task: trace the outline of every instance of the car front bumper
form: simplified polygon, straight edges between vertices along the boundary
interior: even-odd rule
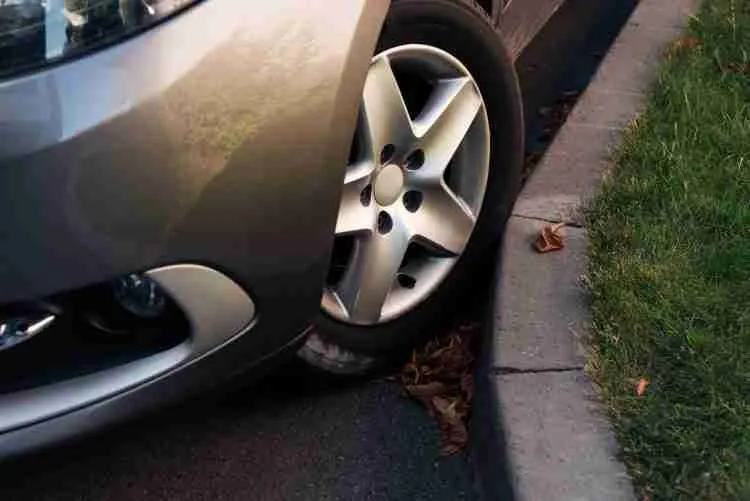
[[[341,183],[364,77],[389,3],[385,0],[247,2],[242,0],[205,0],[171,20],[132,39],[93,54],[0,83],[0,305],[43,298],[114,279],[125,274],[184,266],[205,268],[228,280],[253,306],[253,316],[210,326],[232,341],[156,373],[52,414],[46,413],[0,422],[0,457],[23,452],[60,439],[76,435],[204,387],[214,386],[295,342],[317,312],[323,278],[327,267]],[[58,399],[78,393],[75,386],[67,393],[60,388],[31,388],[26,395],[0,393],[0,412],[10,416],[32,398]],[[182,283],[197,306],[201,281]],[[187,306],[193,332],[198,321]],[[204,292],[204,303],[219,300]],[[81,381],[59,381],[60,385],[75,385]]]

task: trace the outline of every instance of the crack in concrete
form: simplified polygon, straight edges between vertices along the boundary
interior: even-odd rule
[[[565,372],[582,371],[585,367],[581,365],[579,366],[560,367],[550,368],[528,369],[523,369],[512,367],[494,367],[489,371],[494,375],[523,374],[557,373]]]
[[[561,221],[558,219],[546,219],[544,218],[513,213],[512,217],[528,220],[537,221],[552,224],[564,223],[564,226],[569,227],[581,229],[586,229],[582,224],[571,221]]]

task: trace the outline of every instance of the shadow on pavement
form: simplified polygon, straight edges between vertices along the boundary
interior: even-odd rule
[[[438,461],[439,439],[435,425],[416,404],[404,397],[398,384],[382,380],[345,380],[315,373],[294,362],[281,368],[275,375],[218,400],[206,398],[178,406],[90,439],[0,466],[0,499],[61,500],[225,499],[229,500],[396,499],[473,500],[465,464],[460,456]]]

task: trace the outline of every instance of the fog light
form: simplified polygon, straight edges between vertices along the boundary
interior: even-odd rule
[[[48,328],[54,321],[56,316],[44,311],[43,313],[30,314],[21,316],[16,316],[8,318],[0,318],[0,351],[13,347],[33,337]]]
[[[137,274],[130,274],[117,280],[114,285],[114,295],[119,305],[123,308],[137,317],[149,319],[155,318],[159,316],[164,312],[167,303],[166,296],[156,282],[146,276]]]

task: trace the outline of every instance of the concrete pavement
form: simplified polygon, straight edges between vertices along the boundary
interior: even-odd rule
[[[618,458],[617,444],[603,410],[598,404],[595,389],[585,375],[586,347],[590,318],[583,276],[586,270],[586,235],[584,210],[610,165],[609,152],[617,145],[622,128],[639,114],[665,46],[680,34],[686,20],[695,7],[693,0],[641,0],[582,96],[519,197],[508,225],[499,265],[492,335],[493,348],[479,386],[482,401],[494,404],[494,444],[486,440],[477,447],[503,447],[509,478],[495,493],[498,497],[511,491],[517,501],[634,501],[633,488],[624,466]],[[557,253],[536,254],[530,245],[544,225],[559,222],[566,223],[565,248]],[[478,461],[485,486],[495,481],[497,470],[492,461]],[[491,458],[492,452],[478,453],[478,457]]]

